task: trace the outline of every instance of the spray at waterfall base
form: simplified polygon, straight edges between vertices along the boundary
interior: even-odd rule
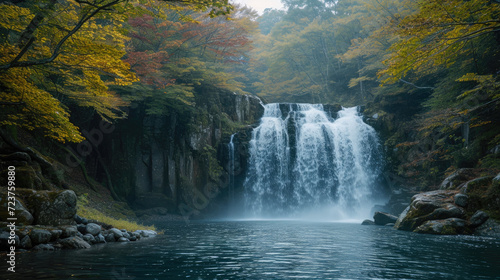
[[[258,127],[253,130],[249,148],[250,155],[248,172],[244,184],[244,196],[245,218],[288,218],[330,220],[363,219],[370,216],[373,205],[383,203],[386,199],[380,181],[382,169],[384,164],[382,150],[376,131],[363,121],[357,107],[343,108],[333,118],[321,104],[274,104],[265,105],[265,111]]]

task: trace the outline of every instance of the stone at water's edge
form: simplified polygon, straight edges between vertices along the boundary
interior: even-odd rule
[[[490,237],[499,238],[500,240],[500,223],[492,219],[488,219],[487,221],[480,226],[475,229],[474,234],[480,236],[486,236]]]
[[[101,226],[97,224],[93,223],[88,223],[86,226],[86,232],[94,236],[98,235],[101,231]]]
[[[31,239],[32,244],[35,245],[41,244],[43,243],[47,243],[50,241],[52,234],[48,230],[38,229],[33,229],[30,233],[29,235]]]
[[[109,234],[112,234],[114,236],[115,240],[117,240],[122,237],[123,237],[123,232],[115,228],[111,228],[109,231]]]
[[[430,220],[421,225],[414,230],[414,232],[421,233],[435,234],[446,235],[451,235],[464,233],[466,229],[466,222],[464,219],[454,218],[448,218],[450,219],[438,220]]]
[[[399,217],[396,222],[395,228],[402,230],[413,231],[419,233],[440,234],[444,235],[465,234],[469,234],[488,220],[489,215],[482,211],[477,211],[469,219],[466,212],[462,206],[467,206],[468,196],[462,194],[455,190],[438,190],[419,194],[412,197],[411,203]]]
[[[432,220],[442,220],[450,218],[458,218],[462,219],[465,218],[465,213],[464,209],[454,204],[454,196],[459,192],[452,190],[439,190],[418,194],[412,197],[411,203],[399,217],[395,224],[395,228],[402,230],[413,231],[426,222]]]
[[[367,219],[365,220],[360,224],[363,225],[375,225],[375,222]]]
[[[25,236],[25,237],[21,239],[21,244],[20,242],[21,248],[26,249],[31,249],[33,247],[32,244],[31,240],[29,236]]]
[[[88,243],[92,245],[93,244],[97,243],[93,235],[89,233],[86,233],[88,234],[83,235],[82,239]]]
[[[61,240],[58,242],[64,247],[62,248],[77,249],[87,249],[91,247],[92,246],[81,238],[76,236],[73,237],[69,237]]]
[[[397,220],[399,218],[391,214],[382,212],[375,212],[374,217],[374,223],[377,225],[384,225],[392,223],[395,223]]]
[[[54,251],[55,249],[55,247],[53,245],[49,244],[39,244],[32,248],[32,250],[37,251]]]
[[[476,211],[472,216],[470,219],[470,226],[474,228],[478,227],[485,223],[489,218],[489,215],[486,213],[482,211]]]

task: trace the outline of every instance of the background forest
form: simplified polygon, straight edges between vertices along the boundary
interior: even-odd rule
[[[421,1],[399,0],[283,0],[286,10],[266,10],[261,16],[247,7],[232,6],[225,0],[148,1],[144,0],[52,0],[34,1],[12,0],[0,2],[0,124],[3,134],[15,135],[18,128],[26,129],[59,142],[80,142],[85,139],[77,125],[83,119],[95,114],[110,122],[126,118],[130,103],[145,106],[148,115],[195,114],[196,97],[215,89],[260,96],[265,102],[298,102],[339,104],[346,106],[361,105],[383,136],[390,172],[413,182],[423,189],[436,185],[446,175],[462,167],[499,168],[500,136],[499,116],[500,82],[500,2],[493,0],[429,0]]]

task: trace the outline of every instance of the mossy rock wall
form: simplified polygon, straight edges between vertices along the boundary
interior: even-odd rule
[[[227,145],[230,135],[238,131],[247,131],[249,126],[259,121],[264,110],[259,99],[251,96],[237,95],[231,92],[214,89],[202,89],[195,97],[195,106],[185,111],[165,110],[165,114],[149,115],[145,104],[139,102],[131,107],[128,119],[117,122],[110,133],[103,133],[102,141],[92,147],[92,152],[84,159],[88,174],[98,182],[112,187],[117,196],[137,209],[143,210],[164,207],[170,213],[181,213],[181,205],[194,207],[192,202],[201,193],[212,203],[216,200],[214,195],[206,193],[205,187],[215,185],[218,189],[217,196],[223,191],[227,182],[226,158],[221,150]],[[100,127],[100,121],[96,119],[87,125],[85,130],[90,132]],[[154,202],[148,205],[146,201],[148,197],[155,197]],[[78,151],[76,144],[73,150]]]

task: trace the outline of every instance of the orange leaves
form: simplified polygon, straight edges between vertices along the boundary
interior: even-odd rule
[[[142,82],[155,88],[162,88],[172,85],[175,80],[181,83],[182,78],[176,75],[190,76],[190,79],[196,80],[194,73],[199,73],[205,71],[208,63],[221,63],[239,61],[245,56],[245,52],[249,49],[249,30],[255,29],[255,26],[246,26],[252,23],[241,18],[229,21],[225,19],[213,19],[204,14],[189,14],[193,17],[196,17],[197,23],[190,21],[183,21],[175,12],[157,11],[166,15],[165,19],[159,19],[146,15],[130,20],[131,30],[130,35],[132,39],[128,46],[128,53],[126,59]]]

